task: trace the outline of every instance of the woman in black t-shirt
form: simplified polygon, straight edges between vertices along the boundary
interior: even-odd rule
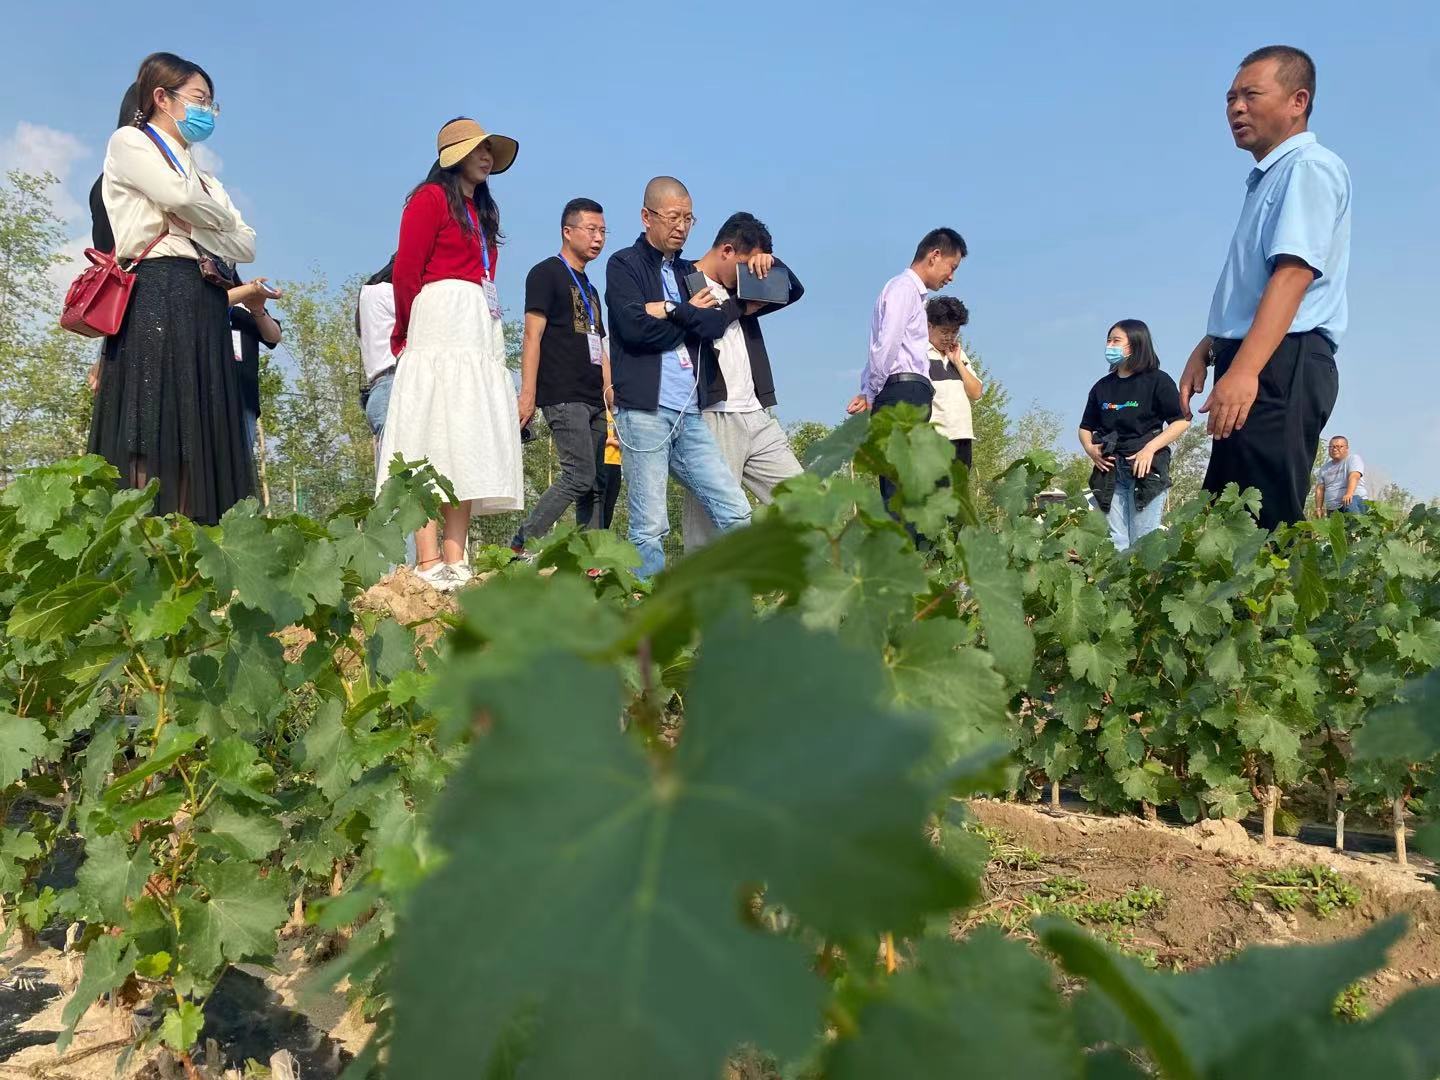
[[[1115,548],[1123,552],[1160,527],[1169,480],[1170,446],[1190,424],[1183,417],[1176,382],[1161,370],[1147,324],[1129,319],[1115,323],[1108,332],[1105,354],[1112,371],[1092,386],[1078,433],[1081,446],[1094,463],[1090,485],[1098,507],[1106,514]]]

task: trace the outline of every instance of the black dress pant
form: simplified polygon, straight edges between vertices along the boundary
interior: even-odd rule
[[[1258,488],[1263,499],[1257,521],[1266,529],[1303,520],[1319,439],[1338,397],[1338,373],[1334,358],[1335,348],[1324,335],[1314,331],[1287,335],[1260,374],[1257,396],[1243,427],[1224,440],[1214,440],[1203,488],[1216,495],[1229,483]],[[1216,383],[1228,371],[1241,343],[1235,339],[1214,341]]]
[[[928,422],[932,411],[934,392],[933,385],[927,380],[896,380],[892,378],[875,397],[872,404],[872,412],[878,413],[881,409],[903,403],[914,405],[923,408]],[[888,508],[890,499],[896,492],[896,485],[885,476],[880,476],[879,483],[882,498]],[[924,545],[924,540],[913,527],[907,524],[906,528],[917,545]],[[890,514],[898,520],[898,516],[892,510]]]
[[[973,468],[973,439],[966,438],[951,440],[955,450],[955,459],[965,464],[967,469]]]

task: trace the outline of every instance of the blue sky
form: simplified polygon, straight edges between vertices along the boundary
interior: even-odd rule
[[[1137,316],[1152,325],[1165,369],[1176,375],[1200,333],[1251,160],[1231,144],[1222,99],[1239,57],[1257,45],[1286,41],[1311,50],[1320,68],[1314,131],[1347,161],[1355,184],[1350,333],[1340,349],[1341,396],[1329,430],[1348,434],[1374,475],[1396,479],[1423,497],[1440,495],[1440,397],[1434,392],[1440,277],[1431,254],[1440,243],[1440,4],[1331,2],[1216,8],[1147,3],[972,5],[759,3],[646,5],[550,3],[491,5],[435,0],[422,5],[318,3],[230,9],[191,5],[143,15],[117,4],[13,5],[0,77],[0,164],[54,167],[76,210],[98,169],[120,96],[145,52],[162,47],[198,60],[213,74],[224,111],[210,148],[260,242],[254,273],[282,279],[321,271],[335,281],[379,267],[392,251],[403,197],[433,159],[435,129],[464,113],[521,141],[518,165],[494,183],[508,237],[498,277],[503,300],[518,314],[526,268],[557,249],[559,207],[581,193],[606,205],[612,249],[635,239],[642,186],[653,173],[675,173],[691,187],[700,221],[688,252],[697,256],[733,209],[760,215],[809,290],[801,305],[766,322],[784,419],[838,420],[858,384],[871,305],[883,282],[906,265],[919,235],[939,223],[959,228],[972,250],[950,289],[971,307],[970,341],[1021,407],[1033,400],[1062,414],[1068,440],[1090,384],[1103,373],[1103,336],[1114,319]]]

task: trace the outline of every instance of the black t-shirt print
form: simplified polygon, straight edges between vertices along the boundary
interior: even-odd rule
[[[1117,452],[1128,454],[1138,451],[1167,424],[1182,418],[1178,389],[1173,379],[1161,369],[1123,377],[1112,371],[1092,387],[1080,426],[1092,432],[1097,442],[1111,431],[1117,434]]]
[[[595,322],[594,332],[604,336],[602,307],[599,293],[582,271],[574,271],[557,256],[553,256],[532,267],[526,279],[525,310],[546,317],[546,327],[541,339],[535,403],[540,407],[563,403],[583,403],[595,406],[602,405],[602,373],[600,365],[591,362],[587,334],[592,331],[588,321],[592,314]],[[589,294],[589,314],[576,283],[577,279]]]

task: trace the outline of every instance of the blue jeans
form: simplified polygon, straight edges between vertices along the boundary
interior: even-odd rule
[[[1357,495],[1352,497],[1350,506],[1346,507],[1343,503],[1334,508],[1334,512],[1364,514],[1367,510],[1367,502],[1361,497]]]
[[[1107,517],[1111,538],[1117,550],[1123,553],[1146,535],[1160,529],[1165,503],[1165,492],[1160,492],[1142,509],[1137,509],[1135,503],[1135,484],[1131,463],[1122,455],[1116,455],[1116,485]]]
[[[680,413],[661,407],[654,412],[619,408],[614,413],[618,436],[622,439],[629,512],[629,538],[641,555],[640,578],[650,578],[664,568],[663,542],[669,533],[667,478],[671,475],[697,498],[720,532],[749,524],[751,507],[699,412]]]

